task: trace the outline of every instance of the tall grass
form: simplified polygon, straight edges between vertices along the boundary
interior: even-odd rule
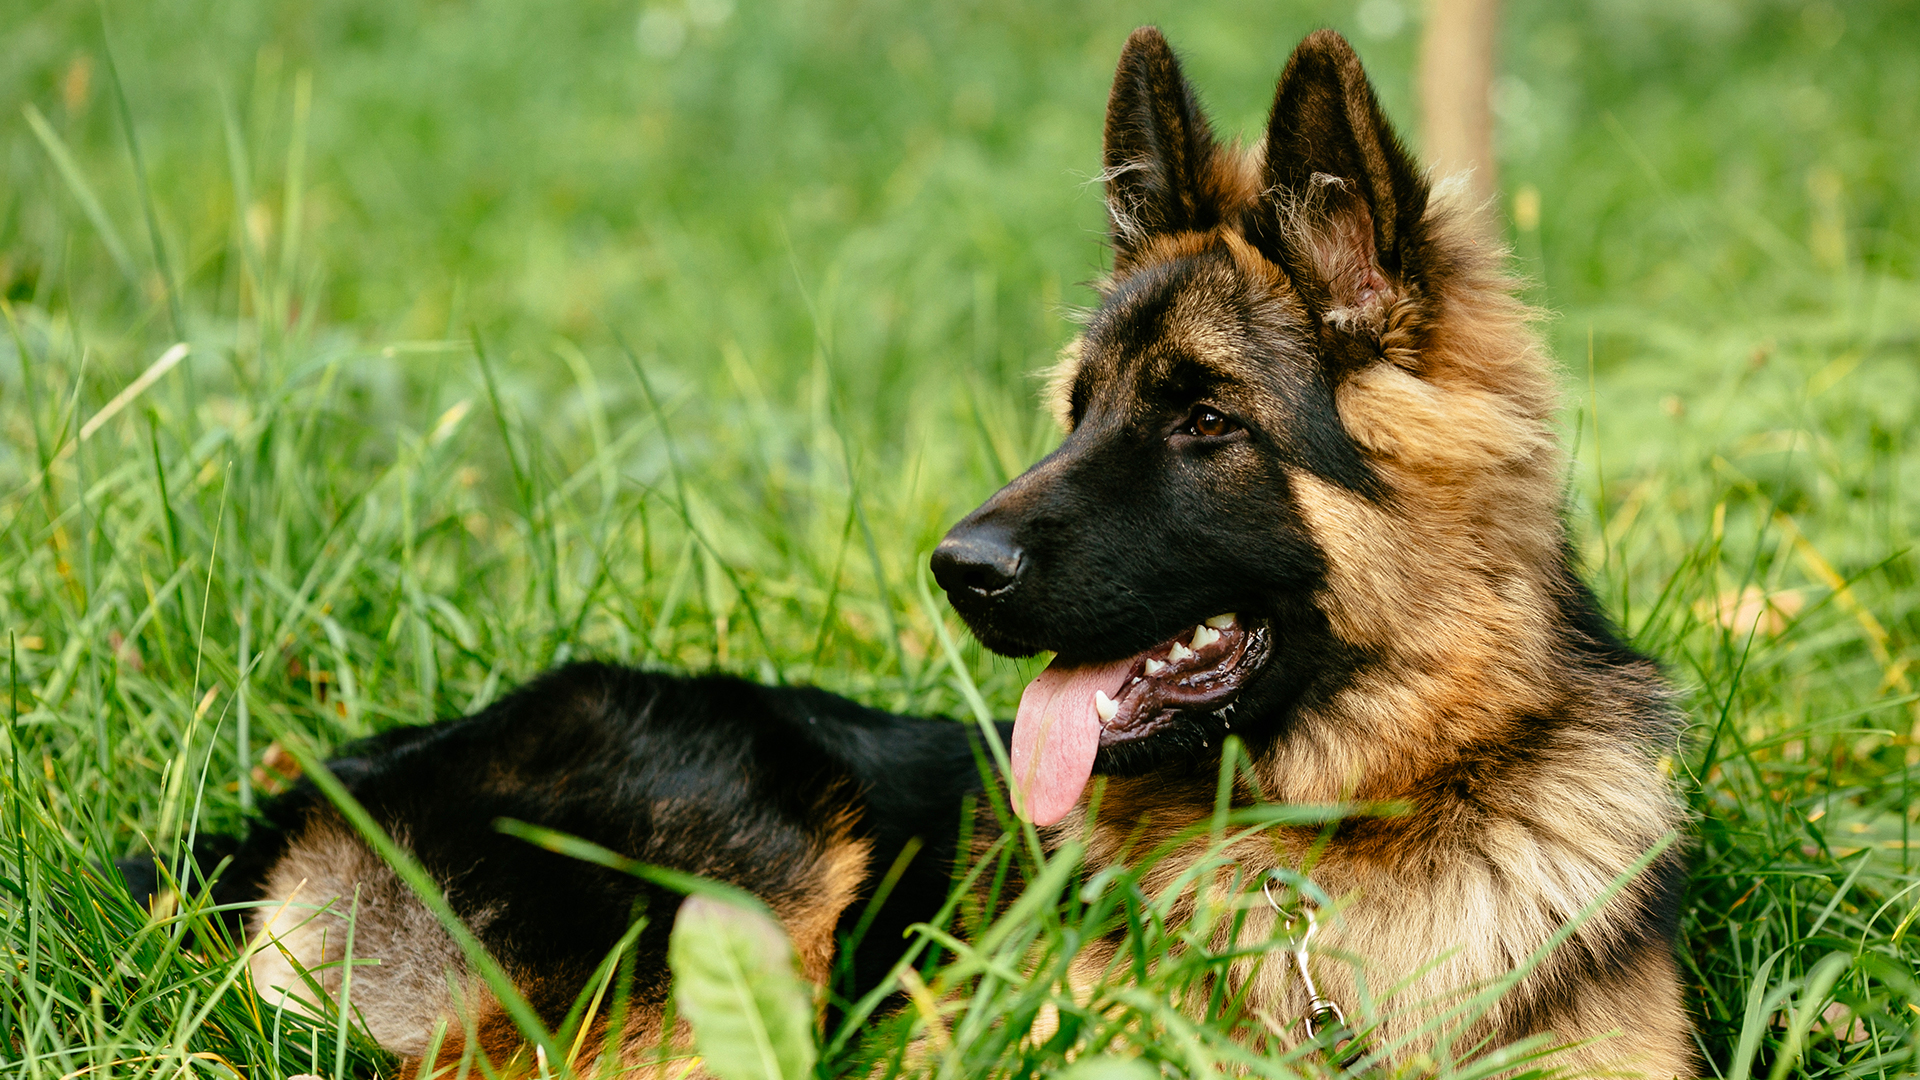
[[[1034,666],[985,656],[925,591],[924,556],[950,521],[1048,447],[1030,376],[1052,357],[1099,268],[1098,131],[1113,55],[1131,25],[1161,21],[1230,128],[1253,129],[1292,41],[1327,22],[1356,38],[1394,115],[1409,117],[1415,5],[855,5],[240,5],[180,1],[117,8],[64,2],[10,15],[0,81],[0,623],[7,664],[0,842],[0,1067],[19,1077],[368,1074],[387,1065],[348,1021],[277,1014],[244,992],[199,900],[152,918],[99,879],[103,860],[230,830],[281,781],[261,755],[290,734],[323,746],[476,708],[540,668],[577,654],[823,685],[888,708],[969,716],[972,698],[1006,716]],[[1498,102],[1516,252],[1567,366],[1570,519],[1607,604],[1680,683],[1697,730],[1675,772],[1699,814],[1683,953],[1704,1052],[1716,1075],[1906,1076],[1920,1070],[1920,871],[1912,851],[1916,757],[1915,404],[1919,400],[1920,24],[1911,5],[1661,4],[1511,7]],[[1317,1059],[1236,1057],[1231,1002],[1198,1021],[1176,1006],[1220,962],[1117,882],[1061,909],[1041,904],[926,969],[926,1002],[879,1025],[967,1073],[1031,1076],[1114,1039],[1177,1072],[1322,1070]],[[1132,916],[1158,969],[1119,972],[1094,1005],[1063,996],[1058,964],[1093,927]],[[1051,1040],[1018,1041],[1006,1022],[1052,1009],[1070,1019]]]

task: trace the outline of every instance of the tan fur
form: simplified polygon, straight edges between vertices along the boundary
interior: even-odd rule
[[[835,931],[841,915],[857,895],[869,868],[871,845],[868,841],[851,839],[855,818],[851,807],[828,825],[825,838],[806,875],[795,883],[795,888],[770,902],[791,939],[805,977],[823,989],[830,974],[836,944]]]
[[[1107,209],[1115,237],[1128,244],[1145,243],[1145,251],[1117,254],[1117,272],[1168,257],[1169,250],[1161,246],[1170,240],[1177,245],[1184,234],[1153,234],[1141,223],[1139,207],[1122,204],[1115,196],[1112,181],[1129,171],[1154,168],[1150,162],[1134,161],[1101,171],[1094,179],[1108,185]],[[1198,184],[1207,200],[1223,205],[1245,205],[1259,196],[1261,185],[1258,152],[1244,152],[1229,144],[1222,147],[1206,164],[1198,178]]]
[[[293,966],[309,971],[328,997],[339,996],[350,912],[353,918],[354,971],[348,999],[381,1046],[410,1060],[407,1075],[417,1071],[438,1024],[447,1027],[435,1067],[457,1067],[470,1032],[480,1053],[500,1066],[522,1051],[524,1040],[511,1019],[466,962],[455,942],[394,872],[337,817],[325,813],[313,819],[270,871],[260,907],[248,918],[249,937],[265,937],[265,946],[248,961],[255,988],[269,1005],[314,1012],[315,995]],[[856,896],[869,866],[870,842],[853,838],[851,810],[828,821],[806,868],[786,881],[781,894],[766,898],[792,941],[804,976],[823,991],[831,970],[838,919]],[[666,986],[639,988],[618,1040],[623,1065],[649,1062],[662,1047],[681,1052],[691,1049],[691,1029],[680,1019],[670,1037],[662,1039]],[[508,972],[528,1000],[571,1000],[581,987],[543,985],[541,972]],[[588,1028],[588,1050],[605,1045],[604,1016]]]
[[[314,820],[269,874],[262,905],[248,920],[250,937],[266,934],[266,945],[248,963],[255,988],[268,1004],[309,1009],[316,996],[293,966],[308,971],[330,998],[340,994],[350,915],[353,921],[352,951],[356,960],[378,959],[378,967],[356,965],[348,999],[366,1019],[368,1031],[382,1045],[405,1056],[424,1053],[435,1023],[451,1018],[452,986],[462,987],[470,998],[480,989],[455,943],[394,872],[337,818]]]
[[[1368,996],[1382,998],[1380,1044],[1406,1041],[1400,1055],[1444,1049],[1414,1029],[1514,969],[1684,821],[1655,750],[1618,733],[1644,701],[1651,670],[1595,675],[1568,667],[1556,646],[1561,457],[1550,427],[1555,403],[1553,370],[1501,266],[1505,254],[1479,238],[1458,208],[1437,199],[1428,212],[1428,243],[1451,268],[1439,296],[1406,297],[1361,270],[1353,294],[1361,306],[1327,316],[1358,320],[1379,335],[1385,359],[1351,374],[1335,389],[1339,419],[1391,494],[1371,501],[1299,469],[1290,474],[1294,497],[1329,566],[1319,605],[1339,638],[1374,658],[1352,682],[1308,709],[1253,769],[1264,798],[1301,803],[1403,802],[1407,815],[1346,824],[1330,841],[1309,830],[1247,839],[1233,853],[1248,881],[1272,867],[1308,868],[1314,881],[1343,904],[1324,920],[1315,972],[1322,991],[1352,1010]],[[1598,1040],[1555,1059],[1561,1066],[1662,1077],[1690,1072],[1691,1052],[1672,958],[1658,954],[1602,979],[1577,967],[1580,948],[1605,949],[1634,914],[1636,880],[1458,1038],[1453,1049],[1548,1028],[1562,1041]],[[1180,791],[1161,776],[1109,780],[1097,824],[1071,817],[1050,839],[1085,841],[1091,867],[1127,858],[1211,814],[1212,778]],[[1281,275],[1229,228],[1155,239],[1139,266],[1227,242],[1246,280],[1268,283],[1273,320],[1299,317]],[[1303,1015],[1307,997],[1289,964],[1242,965],[1234,978],[1252,983],[1248,1007],[1288,1022]],[[1486,775],[1480,750],[1514,737],[1532,716],[1562,719],[1524,776]],[[1328,270],[1346,265],[1349,243],[1321,206],[1295,206],[1290,226]],[[1207,364],[1235,364],[1233,342],[1206,340],[1203,318],[1168,318],[1169,333]],[[1081,358],[1077,341],[1054,374],[1049,403],[1060,417]],[[1088,949],[1075,968],[1079,979],[1098,980],[1118,941]],[[1278,933],[1272,911],[1254,906],[1241,940]],[[1150,873],[1167,887],[1191,861],[1175,856]],[[1471,803],[1456,796],[1450,784],[1470,787]]]
[[[1070,427],[1070,393],[1079,369],[1084,339],[1083,335],[1075,335],[1061,350],[1055,363],[1046,370],[1042,400],[1047,412],[1063,431]]]

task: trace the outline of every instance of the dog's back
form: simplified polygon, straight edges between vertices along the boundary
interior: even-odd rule
[[[970,726],[884,714],[814,689],[764,687],[721,675],[685,679],[584,662],[548,673],[473,717],[427,728],[404,729],[353,750],[329,765],[358,803],[442,885],[448,903],[507,972],[544,1022],[556,1029],[609,951],[639,916],[648,921],[633,947],[622,1040],[636,1053],[685,1038],[659,1029],[667,989],[666,944],[680,895],[631,875],[551,852],[495,828],[508,818],[584,839],[630,858],[737,885],[766,901],[791,936],[806,977],[827,985],[844,932],[862,919],[872,884],[916,837],[923,844],[869,920],[844,991],[873,986],[897,957],[906,925],[930,917],[948,895],[960,813],[981,780]],[[312,786],[279,799],[242,849],[237,872],[221,888],[260,901],[246,929],[272,928],[279,944],[254,956],[254,986],[271,998],[277,987],[311,998],[292,962],[309,971],[328,994],[337,993],[349,912],[356,955],[382,961],[354,978],[353,1000],[378,1042],[403,1056],[421,1055],[438,1022],[450,1027],[442,1055],[458,1059],[469,1024],[489,1058],[503,1064],[523,1040],[428,910]],[[249,883],[245,867],[265,869]]]

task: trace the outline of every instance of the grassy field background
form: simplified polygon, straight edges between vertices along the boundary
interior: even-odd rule
[[[969,685],[1004,717],[1035,667],[940,645],[959,625],[926,596],[925,556],[950,522],[1050,446],[1034,391],[1103,264],[1097,140],[1114,56],[1133,25],[1162,24],[1227,131],[1256,132],[1287,51],[1304,31],[1331,24],[1352,37],[1410,137],[1419,4],[1058,4],[712,0],[580,4],[9,0],[0,16],[0,622],[8,679],[0,847],[0,1074],[25,1077],[366,1075],[389,1066],[344,1028],[262,1016],[218,951],[183,946],[191,916],[151,921],[92,879],[93,862],[235,826],[277,776],[261,754],[290,732],[324,745],[472,709],[552,662],[581,655],[818,683],[886,707],[966,715]],[[1893,1078],[1920,1073],[1920,860],[1912,850],[1920,612],[1913,547],[1920,493],[1920,4],[1623,1],[1590,5],[1508,4],[1496,101],[1509,234],[1566,369],[1570,520],[1607,604],[1683,688],[1697,730],[1678,772],[1701,816],[1683,959],[1711,1072]],[[928,975],[955,1005],[950,1070],[1030,1076],[1062,1065],[1071,1046],[1023,1046],[989,1021],[1059,997],[1047,979],[999,980],[958,968]],[[1226,1060],[1231,1015],[1191,1030],[1116,986],[1114,1021],[1084,1030],[1185,1076]],[[1088,912],[1042,914],[995,945],[1021,963],[1065,952]],[[1240,1065],[1275,1076],[1318,1066],[1295,1060]],[[141,381],[178,341],[186,359]]]

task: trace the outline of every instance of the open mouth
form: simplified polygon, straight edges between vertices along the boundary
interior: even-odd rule
[[[1013,801],[1017,812],[1038,825],[1049,825],[1065,817],[1088,784],[1099,748],[1147,738],[1173,723],[1181,714],[1212,713],[1227,721],[1238,693],[1271,651],[1270,629],[1261,624],[1248,625],[1232,613],[1215,616],[1146,651],[1109,663],[1075,664],[1057,659],[1025,689],[1017,714],[1011,751]]]

